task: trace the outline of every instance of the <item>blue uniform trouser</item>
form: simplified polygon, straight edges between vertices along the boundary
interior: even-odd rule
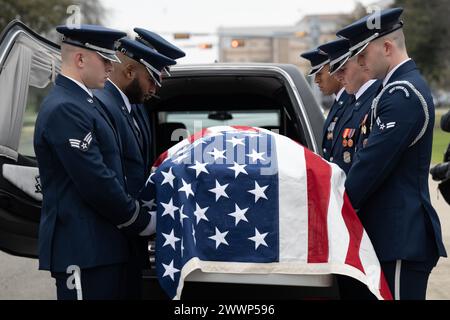
[[[56,281],[57,296],[58,300],[76,300],[81,298],[84,300],[119,300],[127,298],[127,270],[125,264],[115,264],[115,265],[95,267],[96,268],[81,269],[79,273],[75,272],[69,274],[63,273],[52,272],[52,276]],[[80,280],[78,285],[76,280],[77,276]]]
[[[127,279],[126,288],[126,294],[125,299],[130,300],[142,300],[142,280],[143,282],[142,273],[142,264],[140,260],[140,256],[132,257],[126,265],[127,274],[126,279]]]
[[[145,269],[150,269],[149,257],[148,248],[148,238],[139,237],[129,238],[129,245],[130,251],[129,258],[126,264],[127,274],[127,288],[126,299],[131,300],[141,300],[143,297],[142,293],[143,285],[143,278],[142,271]]]
[[[437,262],[438,258],[434,258],[424,262],[419,262],[399,260],[396,261],[384,262],[381,265],[393,297],[396,300],[425,300],[428,281],[430,274]]]
[[[420,262],[400,260],[386,262],[382,262],[381,266],[390,289],[393,299],[398,300],[425,300],[428,281],[429,276],[434,266],[436,265],[438,258],[433,258],[426,261]],[[341,300],[375,300],[376,298],[368,289],[364,284],[352,278],[344,276],[338,275],[337,278]]]

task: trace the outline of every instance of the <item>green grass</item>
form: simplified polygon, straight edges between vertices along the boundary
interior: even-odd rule
[[[445,132],[439,129],[435,129],[434,132],[433,138],[432,159],[432,163],[435,164],[442,162],[444,153],[447,148],[447,147],[450,142],[450,133]]]
[[[450,133],[445,132],[440,129],[440,120],[443,114],[445,114],[449,109],[436,109],[436,116],[434,130],[433,138],[432,157],[432,163],[435,164],[442,162],[444,153],[447,147],[450,142]]]

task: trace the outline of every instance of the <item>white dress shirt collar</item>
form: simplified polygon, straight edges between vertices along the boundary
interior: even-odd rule
[[[91,91],[92,90],[90,90],[82,83],[66,75],[62,74],[61,75],[74,82],[85,91],[89,94],[90,97],[93,97],[93,95]]]
[[[340,89],[340,90],[336,95],[336,96],[335,100],[338,101],[339,101],[339,100],[345,89],[344,87]]]
[[[356,93],[355,96],[356,102],[364,93],[376,80],[374,79],[370,79],[372,80],[368,80],[365,84],[363,84],[360,88]]]
[[[386,86],[386,85],[392,76],[395,71],[404,64],[410,60],[411,60],[411,58],[407,58],[407,59],[400,63],[389,72],[386,76],[383,81],[383,87]]]
[[[108,79],[116,88],[119,92],[124,102],[129,113],[131,113],[131,106],[130,102],[128,98],[122,91],[112,80]]]

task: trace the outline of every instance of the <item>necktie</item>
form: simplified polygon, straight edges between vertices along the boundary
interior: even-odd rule
[[[350,105],[354,104],[356,102],[356,98],[354,94],[353,94],[349,95],[349,96],[347,104]]]
[[[141,148],[143,147],[143,140],[142,133],[137,121],[137,116],[133,108],[131,108],[130,113],[132,120],[133,123],[135,127],[135,129]]]

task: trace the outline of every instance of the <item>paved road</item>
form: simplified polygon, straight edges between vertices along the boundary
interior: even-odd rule
[[[450,258],[441,258],[430,276],[429,285],[427,293],[427,299],[434,300],[450,300]],[[438,193],[437,187],[437,183],[431,180],[430,183],[430,194],[433,205],[438,213],[441,223],[444,243],[449,255],[450,253],[450,206],[445,201],[440,193]]]
[[[9,300],[31,300],[44,299],[42,300],[56,299],[53,280],[48,272],[38,271],[38,264],[36,259],[20,258],[6,254],[0,251],[0,300],[8,299]]]
[[[5,299],[55,299],[54,282],[48,272],[40,271],[37,270],[37,261],[33,259],[19,258],[0,252],[0,300]],[[450,300],[450,259],[440,259],[430,278],[427,299],[441,299]],[[450,254],[450,208],[442,197],[437,195],[437,184],[430,180],[430,191],[433,204],[438,212],[441,219],[444,241],[447,249]]]

